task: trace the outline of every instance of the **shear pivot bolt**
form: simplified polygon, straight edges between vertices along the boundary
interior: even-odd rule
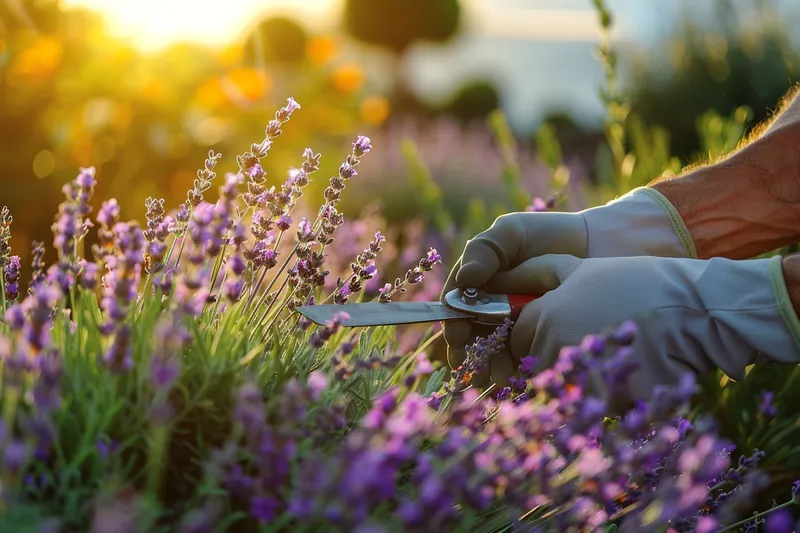
[[[478,293],[477,289],[473,288],[468,288],[463,291],[463,296],[464,302],[470,305],[476,304],[478,299]]]

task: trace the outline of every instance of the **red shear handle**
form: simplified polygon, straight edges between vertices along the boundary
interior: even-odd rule
[[[540,296],[529,294],[511,294],[507,296],[511,307],[511,320],[515,321],[518,319],[522,309],[525,305],[539,298]]]

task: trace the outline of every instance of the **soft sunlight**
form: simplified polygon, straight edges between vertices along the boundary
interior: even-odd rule
[[[106,18],[110,30],[116,35],[129,39],[133,45],[142,50],[157,49],[182,40],[200,41],[210,44],[220,44],[237,38],[241,31],[264,13],[289,13],[303,20],[307,26],[315,26],[331,20],[330,14],[337,4],[337,0],[304,0],[300,2],[289,0],[227,0],[223,1],[171,0],[65,0],[65,7],[77,6],[89,8],[101,14]]]
[[[87,7],[104,15],[112,33],[130,40],[133,45],[142,50],[154,50],[182,40],[190,40],[214,45],[225,43],[237,38],[245,28],[265,14],[286,14],[301,20],[309,28],[329,28],[334,26],[342,0],[226,0],[221,2],[189,0],[66,0],[64,5]],[[542,9],[509,1],[485,0],[463,0],[465,11],[464,24],[473,35],[500,36],[524,39],[554,41],[592,41],[598,38],[595,12],[589,9]],[[625,23],[615,26],[615,37],[621,37],[617,34]]]

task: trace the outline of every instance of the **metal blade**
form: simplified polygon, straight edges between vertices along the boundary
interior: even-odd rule
[[[296,310],[315,323],[323,325],[330,321],[336,313],[345,312],[351,317],[343,321],[342,325],[348,327],[388,325],[423,323],[457,319],[472,319],[474,315],[452,309],[439,302],[397,302],[389,303],[370,302],[353,304],[327,304],[296,307]]]

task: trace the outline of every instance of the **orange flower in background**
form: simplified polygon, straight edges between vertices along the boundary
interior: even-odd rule
[[[40,37],[28,48],[20,52],[12,61],[7,76],[10,84],[17,84],[41,82],[52,76],[60,65],[63,55],[63,47],[57,39],[52,37]]]
[[[272,81],[265,71],[249,67],[239,67],[228,72],[223,81],[223,89],[237,99],[242,99],[251,103],[265,98],[269,93],[272,87]]]
[[[358,91],[363,86],[365,77],[363,70],[357,65],[353,63],[345,63],[335,69],[331,76],[331,82],[335,89],[341,93],[348,94]]]
[[[214,77],[203,82],[197,90],[196,95],[197,101],[202,105],[208,108],[215,108],[223,105],[227,102],[227,98],[222,81],[219,77]]]
[[[378,96],[372,96],[363,100],[363,101],[360,107],[360,115],[362,120],[366,123],[374,125],[381,125],[388,119],[390,112],[390,104],[386,98]]]
[[[330,36],[318,36],[310,39],[307,44],[306,49],[306,53],[310,61],[317,65],[323,66],[331,62],[339,53],[338,45],[334,37]]]

